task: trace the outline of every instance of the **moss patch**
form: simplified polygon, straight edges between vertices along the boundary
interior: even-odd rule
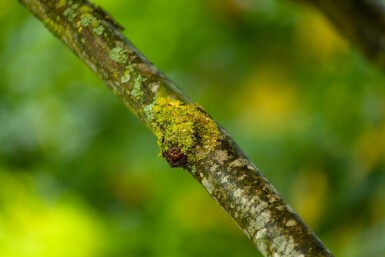
[[[165,98],[160,96],[156,101],[152,109],[152,115],[155,125],[158,129],[157,133],[159,146],[161,150],[161,156],[166,158],[168,160],[167,155],[170,149],[178,148],[180,152],[188,158],[188,165],[193,166],[194,163],[204,158],[209,152],[213,150],[220,136],[220,133],[217,125],[200,107],[195,104],[185,104],[179,100],[175,100],[169,97]]]

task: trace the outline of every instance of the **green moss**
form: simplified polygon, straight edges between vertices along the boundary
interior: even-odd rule
[[[114,61],[122,64],[126,64],[128,59],[128,57],[127,53],[123,48],[119,47],[116,47],[112,49],[109,54],[110,59]]]
[[[152,110],[155,126],[159,128],[156,133],[158,137],[158,143],[161,150],[162,157],[167,150],[174,147],[178,147],[182,153],[188,157],[189,164],[194,163],[204,158],[209,152],[213,150],[220,136],[220,133],[217,125],[200,107],[195,104],[185,104],[180,101],[169,98],[160,97],[156,101]]]

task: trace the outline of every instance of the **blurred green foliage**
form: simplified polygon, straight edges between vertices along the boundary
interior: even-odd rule
[[[101,5],[126,27],[125,33],[144,54],[169,76],[195,101],[204,106],[215,119],[223,125],[289,202],[337,256],[384,256],[385,250],[385,76],[350,45],[338,36],[327,20],[314,9],[289,2],[266,0],[206,0],[186,1],[138,0],[117,1],[97,0],[96,4]],[[122,256],[256,256],[255,248],[224,212],[185,171],[170,169],[164,161],[157,158],[156,138],[111,94],[93,74],[16,1],[0,0],[0,173],[0,257],[59,256],[83,257]]]

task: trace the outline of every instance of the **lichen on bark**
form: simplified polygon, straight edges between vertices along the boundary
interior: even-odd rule
[[[178,148],[183,155],[187,156],[187,160],[190,165],[191,166],[198,161],[202,160],[209,152],[213,150],[220,136],[220,133],[217,124],[206,114],[202,108],[195,104],[187,104],[170,97],[158,97],[152,109],[153,118],[152,122],[157,129],[156,129],[155,133],[158,138],[158,144],[160,148],[160,156],[168,158],[169,153],[168,149],[174,149]]]

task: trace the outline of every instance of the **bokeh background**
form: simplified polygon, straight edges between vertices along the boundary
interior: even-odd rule
[[[307,223],[338,257],[385,256],[385,74],[369,62],[352,46],[338,35],[329,22],[313,8],[288,1],[266,0],[145,0],[93,0],[114,16],[125,28],[125,34],[156,65],[170,77],[196,102],[202,105],[232,136]],[[89,70],[16,1],[0,0],[0,257],[106,257],[151,256],[177,257],[182,256],[259,256],[254,246],[217,204],[187,172],[169,168],[166,162],[157,157],[156,139]]]

